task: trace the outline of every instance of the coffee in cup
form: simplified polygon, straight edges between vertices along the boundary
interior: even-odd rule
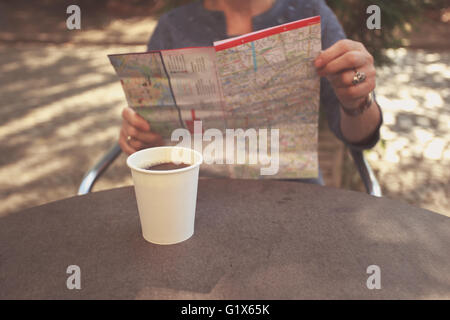
[[[155,170],[159,171],[164,170],[175,170],[184,168],[189,166],[192,164],[183,163],[179,163],[179,164],[171,162],[164,162],[166,163],[161,163],[150,165],[143,169],[148,170]]]

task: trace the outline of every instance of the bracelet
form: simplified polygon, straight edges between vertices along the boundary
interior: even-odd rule
[[[340,105],[342,109],[343,109],[344,113],[352,117],[355,117],[360,115],[363,113],[368,109],[369,109],[372,104],[374,100],[373,95],[373,90],[367,97],[358,107],[354,109],[350,109],[343,106],[341,102]]]

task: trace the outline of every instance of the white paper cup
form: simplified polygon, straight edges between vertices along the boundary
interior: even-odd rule
[[[141,225],[144,239],[152,243],[165,245],[178,243],[188,239],[194,234],[194,226],[199,170],[200,165],[203,160],[201,153],[191,149],[167,146],[169,147],[156,147],[138,151],[127,158],[127,165],[131,168]],[[190,163],[189,167],[179,169],[163,171],[159,170],[145,170],[144,168],[160,163],[168,163],[167,162],[182,163]]]

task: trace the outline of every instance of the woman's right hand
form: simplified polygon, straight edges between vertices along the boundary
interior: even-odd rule
[[[119,144],[123,152],[129,155],[141,149],[163,145],[164,141],[160,135],[151,131],[149,123],[132,109],[128,107],[123,109],[122,114],[123,119],[119,139]]]

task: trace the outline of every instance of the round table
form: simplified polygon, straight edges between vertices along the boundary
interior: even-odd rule
[[[115,189],[62,200],[26,210],[0,218],[0,299],[307,299],[418,299],[450,298],[450,218],[397,201],[369,196],[361,193],[293,182],[207,179],[199,181],[198,197],[194,237],[177,245],[163,246],[148,243],[142,237],[133,187]],[[81,290],[67,288],[67,279],[75,274],[67,270],[70,265],[79,266]],[[367,285],[369,276],[373,285],[378,279],[382,289],[369,289]]]

